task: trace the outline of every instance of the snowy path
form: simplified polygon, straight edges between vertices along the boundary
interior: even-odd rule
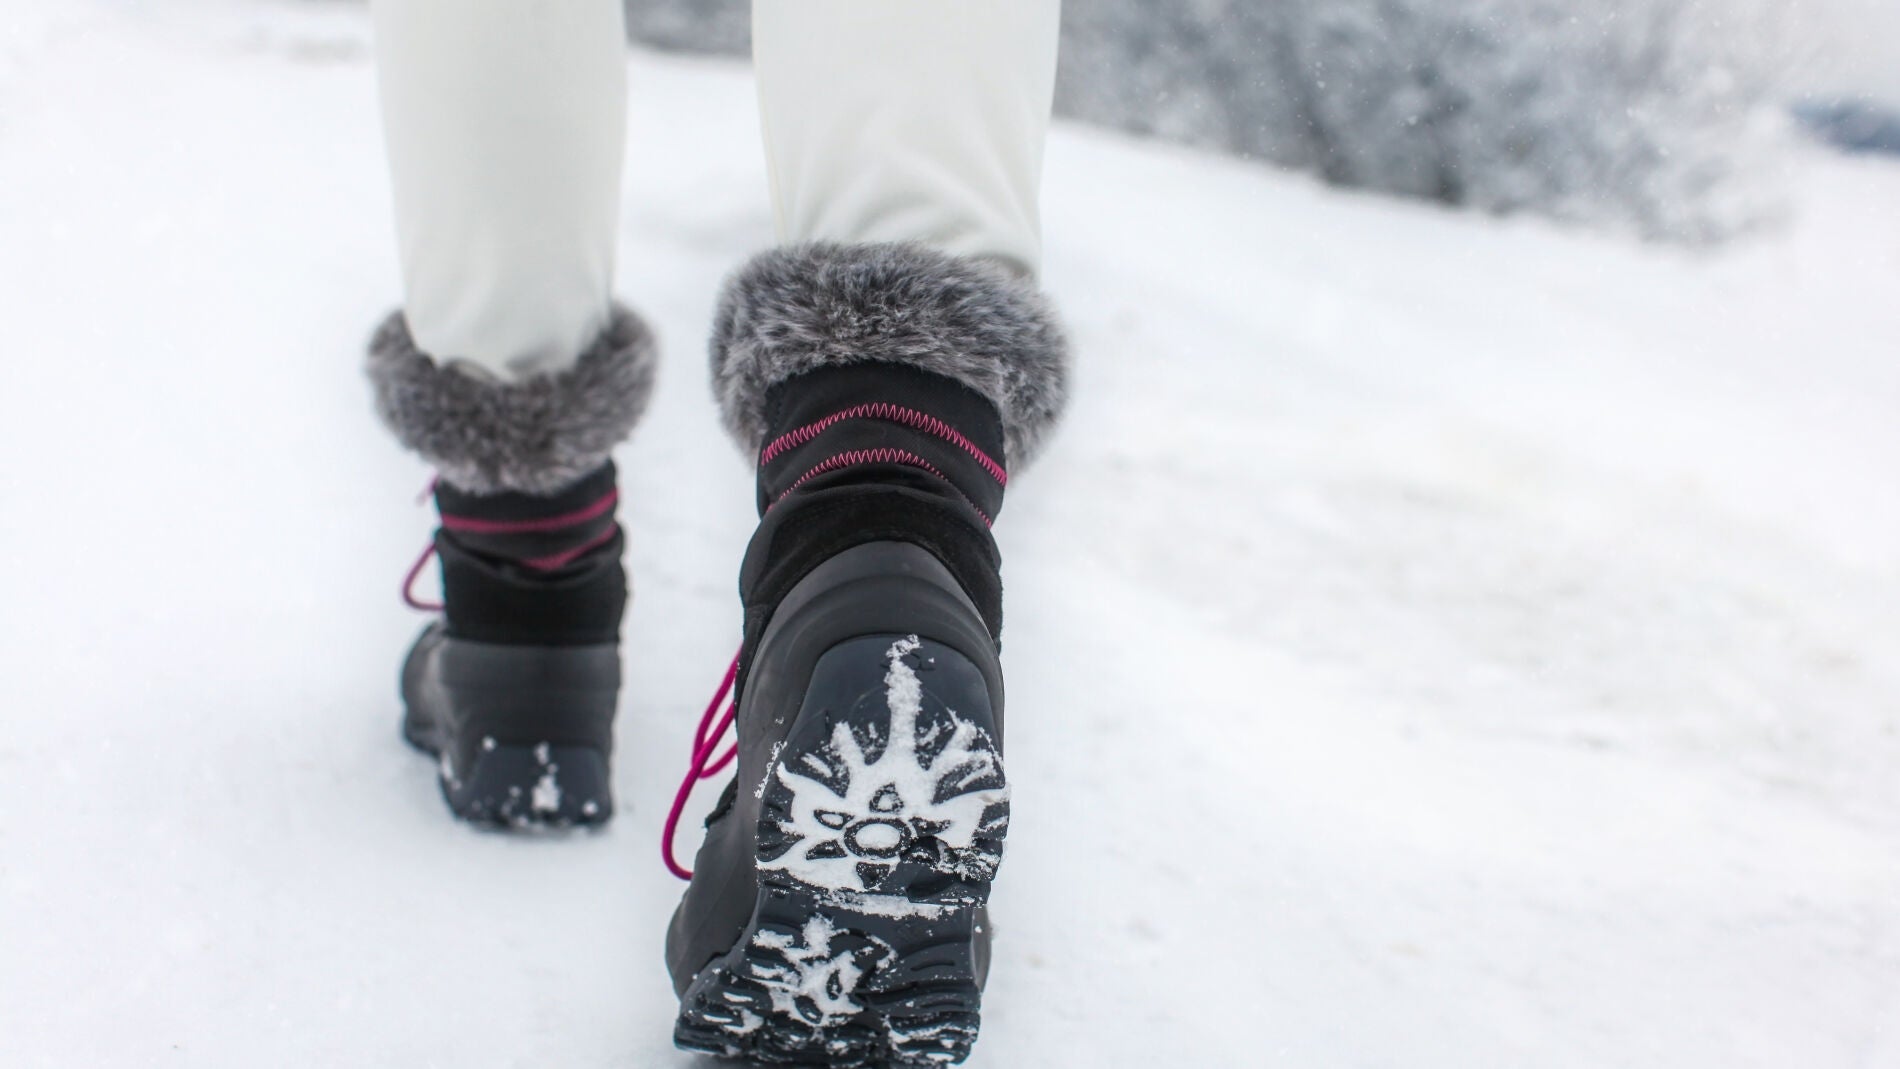
[[[1016,822],[998,900],[999,960],[975,1066],[1900,1067],[1900,257],[1900,166],[1809,160],[1792,230],[1712,259],[1340,194],[1256,168],[1072,129],[1051,146],[1048,273],[1084,354],[1074,418],[1046,462],[1015,487],[1005,519]],[[605,834],[548,842],[474,834],[446,821],[427,764],[396,741],[393,667],[414,627],[392,590],[429,524],[412,501],[426,474],[375,426],[356,366],[363,337],[397,291],[361,9],[279,0],[0,0],[0,518],[0,1061],[8,1065],[680,1066],[658,940],[678,888],[657,862],[657,832],[697,713],[737,634],[732,575],[751,521],[746,464],[718,435],[699,355],[717,279],[770,235],[747,75],[737,66],[637,55],[622,290],[655,318],[671,356],[653,417],[623,454],[636,589],[617,775],[626,815]]]

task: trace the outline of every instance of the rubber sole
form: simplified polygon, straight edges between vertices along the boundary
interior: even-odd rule
[[[405,730],[405,737],[417,748],[437,758],[438,781],[442,797],[455,817],[481,827],[518,830],[553,829],[598,826],[610,820],[614,811],[608,758],[600,751],[586,746],[557,746],[543,742],[533,746],[504,745],[485,737],[481,751],[467,771],[459,774],[446,749],[431,742],[420,741]]]
[[[829,1068],[941,1066],[966,1059],[980,1027],[979,931],[1008,828],[1009,806],[997,726],[982,672],[963,655],[941,644],[900,634],[846,640],[820,656],[801,706],[761,788],[754,858],[759,887],[751,919],[733,948],[697,973],[684,995],[674,1038],[681,1048],[766,1063]]]
[[[412,746],[435,757],[441,795],[454,816],[477,826],[499,829],[536,830],[598,826],[610,820],[614,811],[610,769],[611,727],[619,680],[617,653],[610,648],[570,650],[499,647],[453,641],[433,626],[417,640],[403,671],[403,736]]]

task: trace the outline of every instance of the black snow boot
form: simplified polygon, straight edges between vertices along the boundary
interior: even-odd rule
[[[654,359],[651,336],[632,314],[620,309],[602,337],[571,369],[509,385],[485,380],[437,364],[415,349],[400,315],[388,321],[372,344],[370,367],[380,413],[402,441],[437,466],[435,497],[441,521],[431,549],[442,569],[443,603],[414,606],[442,611],[412,646],[401,671],[404,738],[437,758],[441,791],[454,814],[477,825],[525,828],[598,825],[613,815],[610,760],[621,675],[619,632],[628,596],[615,470],[607,453],[628,435],[650,395]],[[409,588],[429,556],[409,576]]]
[[[988,529],[1003,502],[1008,458],[1025,459],[1057,416],[1064,392],[1063,341],[1043,300],[1030,285],[986,264],[906,246],[809,246],[762,255],[730,282],[713,341],[714,380],[729,426],[758,456],[760,524],[741,567],[744,641],[734,683],[737,777],[713,811],[688,889],[669,930],[665,955],[682,1005],[674,1038],[684,1048],[763,1062],[815,1066],[931,1066],[963,1061],[975,1039],[989,954],[985,909],[1009,821],[1009,795],[1003,760],[1000,559]],[[688,785],[713,765],[718,732],[703,724]]]

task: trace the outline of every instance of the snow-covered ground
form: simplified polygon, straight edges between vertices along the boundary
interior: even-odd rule
[[[1900,165],[1804,159],[1799,215],[1787,232],[1704,256],[1331,192],[1298,177],[1072,128],[1052,144],[1047,190],[1049,274],[1082,354],[1073,419],[1045,462],[1015,485],[1004,521],[1015,821],[998,901],[999,957],[976,1067],[1895,1067],[1900,1051]],[[625,814],[602,835],[529,840],[474,833],[447,820],[428,763],[398,743],[393,670],[414,627],[393,590],[431,523],[413,501],[427,474],[375,425],[357,366],[365,334],[398,293],[363,15],[359,6],[271,0],[0,0],[0,829],[0,1064],[17,1065],[681,1066],[658,945],[678,888],[658,862],[657,833],[698,713],[738,635],[733,572],[751,521],[747,464],[719,436],[702,372],[703,333],[719,276],[770,238],[749,78],[741,66],[636,55],[622,290],[654,318],[672,355],[653,416],[623,453],[635,588],[617,773]]]

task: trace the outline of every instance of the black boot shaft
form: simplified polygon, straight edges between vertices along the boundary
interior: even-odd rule
[[[616,643],[628,595],[622,556],[625,538],[615,518],[618,500],[615,468],[610,462],[564,490],[549,496],[508,493],[481,495],[466,493],[445,482],[437,484],[436,499],[442,522],[435,538],[443,575],[448,634],[453,638],[493,644],[551,647],[583,646]]]
[[[759,458],[758,505],[762,516],[784,501],[795,486],[807,490],[871,483],[861,471],[886,453],[881,476],[899,481],[908,472],[912,486],[969,505],[985,528],[993,523],[1002,506],[1008,476],[1003,465],[1004,439],[1000,414],[985,398],[956,381],[901,365],[872,363],[809,372],[774,388],[767,394],[767,435]]]
[[[739,673],[742,691],[752,652],[775,607],[794,586],[820,564],[853,547],[874,542],[903,542],[922,547],[943,564],[976,606],[994,642],[1000,641],[1002,622],[1001,560],[989,528],[1002,507],[1008,476],[1003,463],[1004,433],[997,409],[980,395],[951,379],[895,364],[862,364],[811,372],[774,388],[766,401],[769,426],[758,467],[758,502],[762,518],[742,566],[740,584],[745,610],[745,656]]]

